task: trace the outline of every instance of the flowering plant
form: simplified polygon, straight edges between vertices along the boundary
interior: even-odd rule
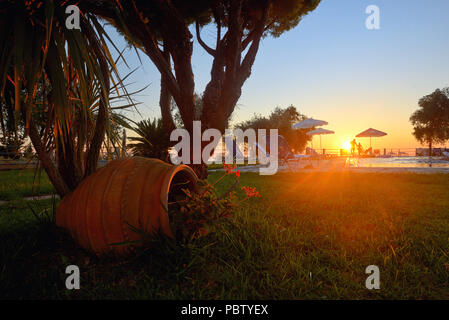
[[[244,190],[244,191],[246,195],[246,199],[253,197],[257,197],[260,198],[261,196],[258,191],[257,192],[255,187],[244,186],[240,189]]]
[[[177,241],[181,243],[185,243],[191,240],[199,238],[208,234],[213,225],[224,218],[229,218],[232,213],[240,203],[251,197],[260,197],[260,194],[254,188],[246,187],[241,188],[245,191],[246,197],[242,200],[238,200],[236,194],[236,190],[239,183],[240,174],[235,165],[228,165],[224,164],[224,174],[211,184],[205,180],[199,182],[199,190],[196,192],[186,189],[182,189],[183,193],[175,202],[170,203],[169,212],[170,217],[171,229]],[[221,195],[218,194],[216,188],[217,183],[227,176],[235,176],[235,180],[231,187]]]

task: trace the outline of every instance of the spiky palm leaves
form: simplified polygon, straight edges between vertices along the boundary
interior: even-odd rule
[[[140,156],[152,158],[157,158],[163,160],[167,160],[168,156],[168,150],[171,145],[169,134],[164,130],[161,119],[154,119],[153,121],[145,120],[138,122],[136,127],[132,129],[138,134],[138,137],[129,137],[130,143],[127,148],[131,149],[134,156]]]
[[[10,1],[0,0],[0,97],[2,112],[5,106],[14,106],[15,113],[21,117],[26,124],[27,131],[41,162],[58,193],[63,196],[75,188],[84,177],[90,174],[96,169],[99,153],[104,137],[110,110],[108,98],[110,93],[111,69],[115,71],[115,65],[106,44],[107,35],[95,17],[87,13],[80,15],[80,30],[66,28],[65,22],[68,15],[65,12],[66,1],[47,0],[39,1],[26,1],[22,0]]]

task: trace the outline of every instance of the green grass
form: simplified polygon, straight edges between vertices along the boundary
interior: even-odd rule
[[[73,299],[286,299],[449,299],[449,175],[346,173],[336,173],[281,173],[274,176],[262,176],[252,173],[242,173],[240,185],[256,186],[263,198],[246,200],[229,220],[217,226],[216,230],[188,247],[181,248],[162,241],[151,249],[121,261],[109,257],[99,258],[89,255],[72,242],[65,233],[54,227],[51,217],[41,210],[53,206],[50,200],[33,203],[35,214],[43,217],[37,219],[24,202],[14,201],[0,207],[0,298]],[[79,265],[81,272],[81,290],[65,290],[65,267],[70,264]],[[380,268],[381,290],[368,290],[365,286],[367,265],[376,265]],[[220,183],[221,192],[232,183],[230,175]],[[214,181],[221,173],[212,173],[209,180]]]
[[[31,169],[25,169],[23,170],[14,170],[0,171],[0,200],[7,200],[20,199],[24,197],[39,195],[53,194],[54,190],[47,176],[44,171],[38,171]]]
[[[220,164],[212,163],[207,165],[208,170],[224,169],[223,168],[224,164]],[[233,164],[236,165],[237,167],[241,167],[252,166],[257,165],[259,163],[253,164],[244,163],[242,164]]]

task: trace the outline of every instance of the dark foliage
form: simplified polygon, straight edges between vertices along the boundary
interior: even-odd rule
[[[237,124],[235,127],[244,130],[252,128],[253,129],[278,129],[279,134],[285,137],[291,147],[298,153],[303,151],[310,137],[306,135],[307,130],[297,130],[291,128],[292,124],[303,120],[307,117],[303,115],[291,104],[289,107],[285,108],[276,107],[268,117],[256,114],[249,120]]]
[[[155,158],[163,160],[168,160],[168,150],[171,145],[169,134],[163,129],[162,120],[160,118],[152,120],[145,120],[138,122],[136,127],[132,129],[139,135],[136,137],[128,137],[131,142],[127,148],[131,149],[134,156],[141,156],[151,158]]]
[[[414,112],[410,118],[410,120],[414,128],[413,134],[419,142],[428,144],[430,149],[432,148],[432,144],[437,143],[442,143],[449,139],[449,87],[441,90],[437,89],[432,93],[421,98],[418,103],[420,108]]]

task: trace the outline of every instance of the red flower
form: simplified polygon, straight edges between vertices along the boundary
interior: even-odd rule
[[[239,179],[240,175],[240,171],[238,169],[236,172],[236,175]]]
[[[240,189],[244,190],[247,198],[256,197],[260,198],[261,196],[258,191],[257,192],[255,187],[244,186]]]
[[[224,169],[225,167],[226,174],[231,174],[232,172],[236,167],[235,165],[230,165],[224,164]]]

